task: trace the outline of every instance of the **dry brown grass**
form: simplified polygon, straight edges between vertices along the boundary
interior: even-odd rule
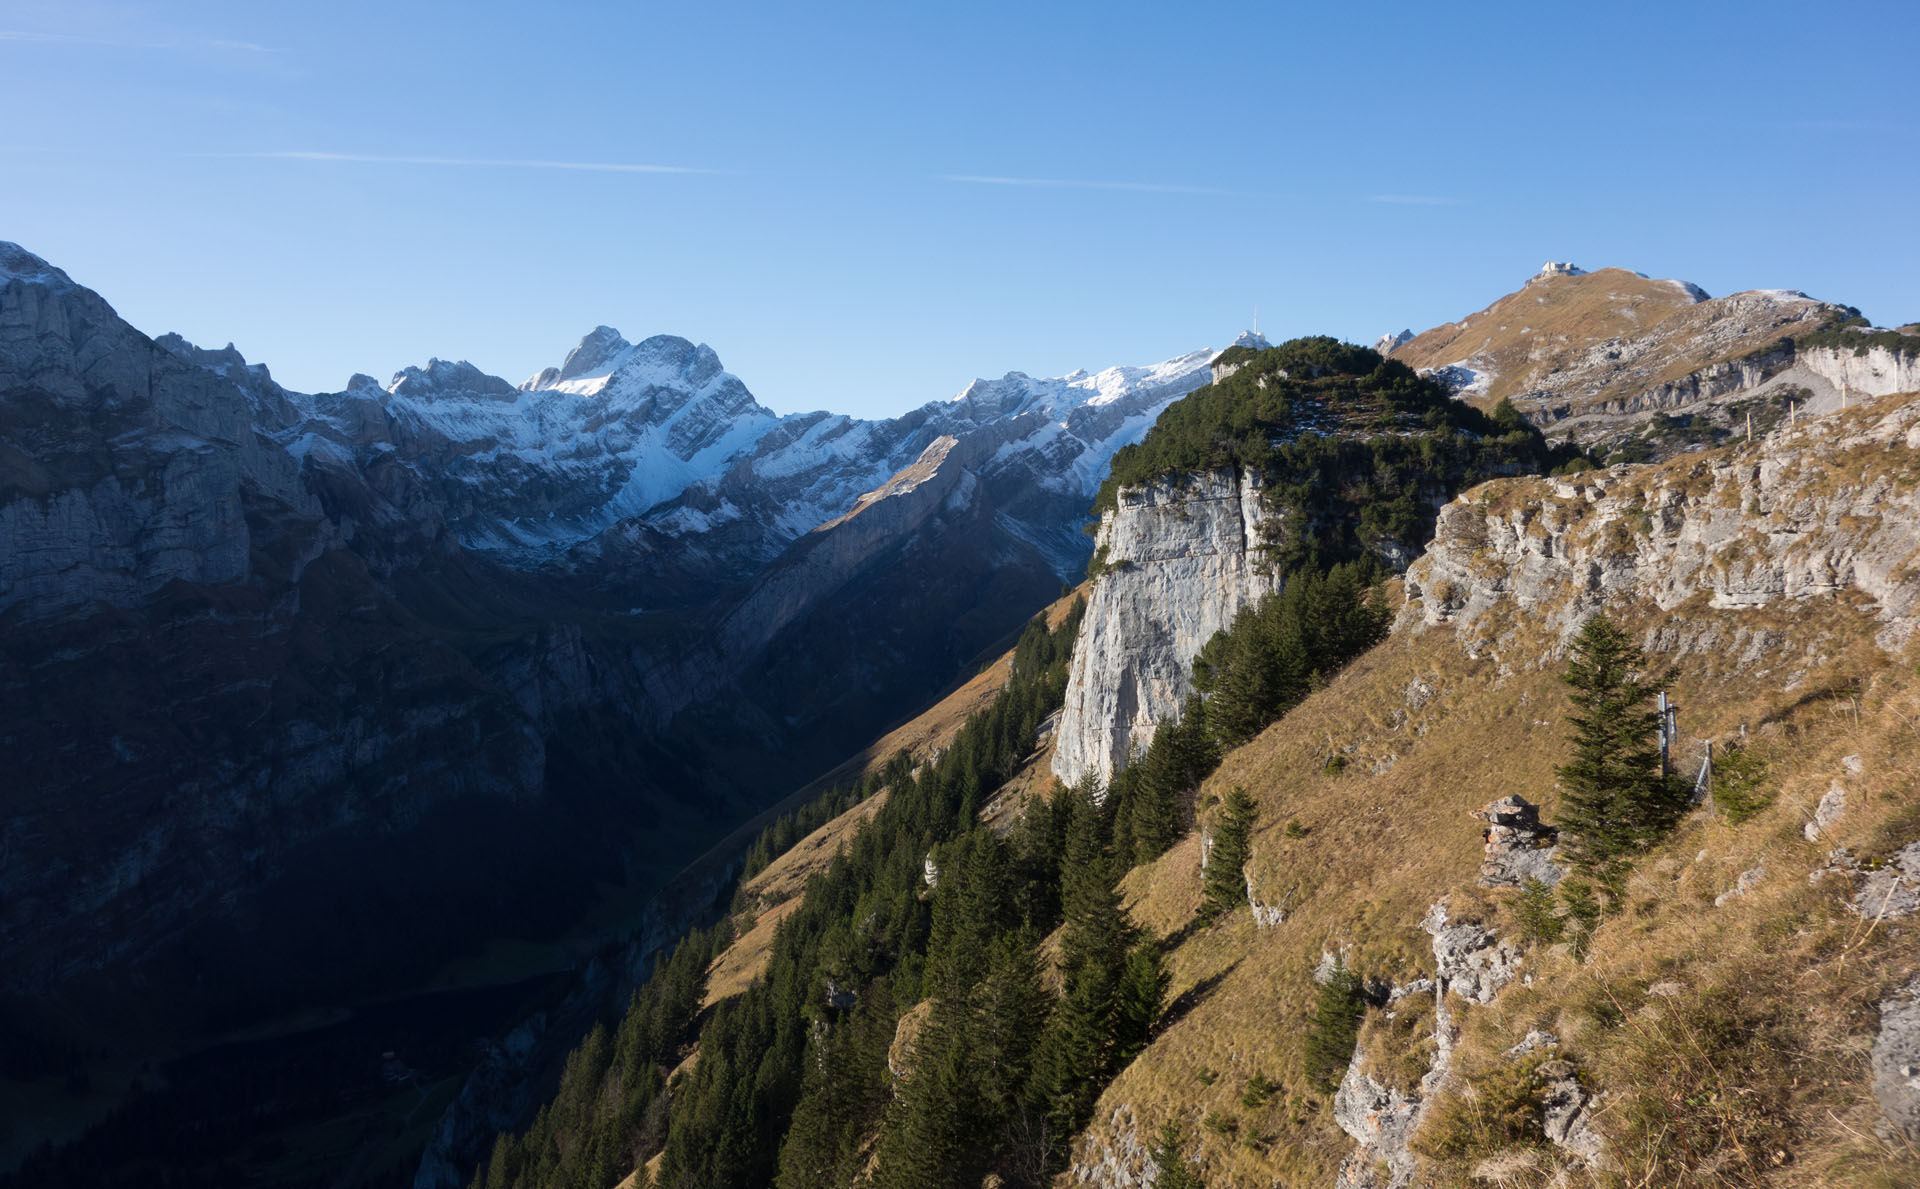
[[[883,789],[838,816],[797,842],[746,883],[743,888],[746,905],[765,916],[764,909],[788,902],[799,894],[813,875],[823,873],[859,830],[878,813],[887,800],[888,791]]]
[[[800,906],[801,899],[796,896],[781,901],[759,913],[755,923],[732,943],[707,969],[707,987],[702,1007],[708,1007],[732,996],[744,993],[764,974],[778,926]]]
[[[1839,889],[1806,884],[1831,844],[1886,847],[1889,818],[1920,826],[1920,687],[1911,660],[1895,663],[1874,648],[1868,614],[1843,602],[1812,602],[1751,612],[1679,611],[1693,627],[1720,625],[1723,639],[1773,632],[1778,643],[1752,665],[1709,654],[1685,656],[1676,695],[1689,736],[1726,738],[1744,722],[1768,740],[1780,793],[1772,806],[1737,828],[1696,811],[1673,839],[1641,862],[1623,913],[1602,925],[1585,964],[1556,947],[1526,955],[1533,986],[1515,985],[1490,1007],[1455,1010],[1465,1028],[1457,1069],[1486,1068],[1532,1027],[1552,1027],[1608,1097],[1600,1122],[1645,1185],[1920,1185],[1920,1163],[1875,1139],[1865,1059],[1879,996],[1920,962],[1915,937],[1867,928],[1840,907]],[[1479,917],[1517,938],[1507,893],[1475,888],[1482,838],[1470,811],[1513,792],[1555,810],[1553,767],[1565,757],[1558,647],[1521,624],[1511,626],[1502,651],[1470,660],[1447,629],[1395,636],[1224,763],[1201,796],[1244,785],[1261,804],[1250,866],[1262,901],[1290,904],[1285,924],[1256,932],[1246,911],[1184,936],[1168,958],[1178,1010],[1160,1038],[1110,1086],[1095,1119],[1129,1104],[1145,1136],[1173,1116],[1200,1137],[1210,1186],[1325,1183],[1352,1146],[1303,1076],[1303,1038],[1315,995],[1310,973],[1323,950],[1343,951],[1362,976],[1403,981],[1432,970],[1431,942],[1417,927],[1428,906],[1445,895],[1455,918]],[[1198,898],[1197,840],[1190,837],[1123,885],[1135,920],[1165,937],[1189,929]],[[1374,1011],[1366,1024],[1369,1065],[1403,1087],[1416,1080],[1432,1043]],[[1848,813],[1833,839],[1807,844],[1799,827],[1853,753],[1863,758]],[[1648,1126],[1653,1099],[1702,1140],[1698,1176],[1657,1154],[1677,1142]],[[1712,900],[1757,863],[1771,874],[1752,894],[1715,910]],[[1248,1111],[1238,1095],[1256,1071],[1282,1085],[1266,1107]],[[1556,1156],[1508,1160],[1515,1185],[1545,1178]],[[1210,1112],[1239,1121],[1234,1137],[1193,1126]],[[1441,692],[1416,710],[1405,693],[1417,677]],[[1629,627],[1644,632],[1661,618],[1653,609],[1629,609]],[[1328,777],[1323,758],[1334,751],[1351,757],[1343,775]],[[1468,1184],[1471,1168],[1430,1170],[1439,1181]],[[1672,999],[1646,993],[1666,981],[1682,984]],[[1285,835],[1290,818],[1308,829],[1304,839]]]

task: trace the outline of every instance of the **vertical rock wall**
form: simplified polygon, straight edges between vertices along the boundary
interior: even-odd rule
[[[1095,555],[1106,567],[1095,584],[1071,664],[1054,771],[1069,786],[1091,776],[1102,785],[1149,744],[1157,721],[1176,715],[1190,688],[1190,663],[1202,646],[1242,610],[1279,587],[1279,576],[1263,555],[1265,510],[1256,476],[1226,471],[1214,471],[1122,490],[1118,509],[1103,515]]]

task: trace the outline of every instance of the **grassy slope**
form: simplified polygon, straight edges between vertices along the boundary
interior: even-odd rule
[[[1807,882],[1834,844],[1877,859],[1920,834],[1920,761],[1911,744],[1920,704],[1914,657],[1889,658],[1872,646],[1873,624],[1845,603],[1809,603],[1759,612],[1716,612],[1689,606],[1673,614],[1693,624],[1711,617],[1783,630],[1780,644],[1753,664],[1704,655],[1682,656],[1676,695],[1689,736],[1725,738],[1747,722],[1771,757],[1776,804],[1739,828],[1695,812],[1676,836],[1638,865],[1627,914],[1604,924],[1584,965],[1559,948],[1530,950],[1523,968],[1535,984],[1511,988],[1492,1005],[1460,1012],[1465,1030],[1455,1069],[1474,1084],[1532,1027],[1551,1027],[1606,1097],[1599,1124],[1647,1184],[1895,1185],[1920,1183],[1920,1161],[1876,1139],[1866,1059],[1880,998],[1920,964],[1916,931],[1870,927],[1841,909],[1845,881]],[[1089,1139],[1103,1144],[1117,1109],[1130,1109],[1143,1139],[1171,1115],[1198,1137],[1210,1185],[1326,1184],[1353,1144],[1333,1126],[1329,1098],[1305,1084],[1302,1040],[1315,995],[1310,973],[1323,950],[1345,947],[1362,975],[1403,981],[1432,969],[1430,941],[1417,927],[1428,906],[1445,894],[1456,919],[1477,917],[1517,938],[1508,893],[1476,889],[1482,838],[1471,811],[1513,792],[1555,809],[1552,768],[1566,756],[1556,644],[1519,624],[1504,653],[1469,658],[1447,628],[1394,636],[1282,721],[1228,757],[1200,800],[1242,784],[1261,804],[1250,867],[1261,900],[1288,903],[1286,923],[1257,932],[1244,908],[1211,929],[1191,929],[1198,902],[1198,839],[1192,836],[1124,884],[1135,919],[1162,935],[1184,935],[1170,956],[1176,1010],[1161,1036],[1106,1092]],[[1426,1055],[1392,1051],[1409,1040],[1374,1012],[1366,1026],[1375,1070],[1411,1083]],[[1850,810],[1828,840],[1806,843],[1799,829],[1837,778],[1850,790]],[[1679,1130],[1654,1139],[1635,1128],[1636,1086],[1658,1099]],[[1771,874],[1749,895],[1716,910],[1712,900],[1758,864]],[[1241,1105],[1246,1080],[1259,1072],[1284,1087],[1263,1108]],[[1531,1153],[1509,1184],[1544,1184],[1548,1153]],[[1720,1160],[1719,1171],[1695,1178],[1673,1160],[1691,1142],[1698,1167]],[[1661,615],[1635,607],[1624,618],[1642,632]],[[1417,680],[1438,692],[1419,708],[1408,695]],[[1345,774],[1327,775],[1327,757],[1347,754]],[[1308,828],[1304,839],[1284,836],[1289,818]],[[1468,1168],[1429,1170],[1438,1184]],[[1859,755],[1858,776],[1841,761]]]

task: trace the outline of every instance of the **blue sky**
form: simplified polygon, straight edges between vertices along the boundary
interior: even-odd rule
[[[353,370],[384,376],[436,354],[519,379],[553,362],[596,323],[705,340],[769,407],[890,414],[955,392],[974,376],[1144,363],[1231,339],[1257,310],[1268,334],[1331,333],[1358,340],[1459,318],[1513,289],[1548,257],[1690,279],[1713,293],[1784,286],[1856,305],[1880,323],[1920,319],[1920,73],[1911,66],[1920,10],[1915,4],[1039,4],[267,3],[0,0],[0,238],[18,240],[101,292],[136,326],[217,346],[230,340],[296,389],[338,389]]]

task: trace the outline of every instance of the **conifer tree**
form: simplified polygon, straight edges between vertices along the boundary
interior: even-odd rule
[[[1568,839],[1573,864],[1606,886],[1616,884],[1625,860],[1667,833],[1685,811],[1690,795],[1684,781],[1662,776],[1659,770],[1659,715],[1653,704],[1655,694],[1672,680],[1672,671],[1649,676],[1643,652],[1604,614],[1589,618],[1571,644],[1572,656],[1563,678],[1574,710],[1568,717],[1574,754],[1570,761],[1556,769],[1563,791],[1559,825]]]
[[[1048,1108],[1048,1121],[1055,1136],[1069,1136],[1085,1125],[1101,1085],[1119,1065],[1122,989],[1129,951],[1137,940],[1121,909],[1103,833],[1105,822],[1100,810],[1083,797],[1076,805],[1062,865],[1062,898],[1065,921],[1062,936],[1062,963],[1067,991],[1044,1036],[1036,1077]]]
[[[1331,1092],[1339,1082],[1354,1053],[1366,1001],[1360,979],[1342,964],[1319,986],[1313,1015],[1309,1022],[1305,1046],[1306,1070],[1310,1082],[1324,1092]]]
[[[1204,1182],[1188,1162],[1183,1151],[1185,1140],[1184,1129],[1174,1120],[1164,1122],[1157,1133],[1151,1156],[1157,1175],[1154,1183],[1155,1189],[1205,1189]]]
[[[1257,810],[1256,804],[1244,788],[1236,786],[1224,800],[1208,854],[1203,887],[1202,919],[1211,920],[1247,902],[1244,869],[1249,853],[1249,836]]]
[[[1146,754],[1136,766],[1139,770],[1129,806],[1131,852],[1127,856],[1129,866],[1157,858],[1185,833],[1189,824],[1189,796],[1217,761],[1208,734],[1208,710],[1197,695],[1188,699],[1179,718],[1160,725]]]
[[[1065,927],[1062,938],[1063,964],[1069,983],[1082,967],[1093,965],[1116,969],[1131,941],[1119,903],[1106,844],[1103,815],[1084,792],[1075,791],[1076,802],[1061,865],[1062,903]]]
[[[988,1145],[979,1142],[981,1116],[975,1060],[958,1010],[938,1002],[916,1044],[912,1067],[903,1082],[878,1148],[874,1189],[973,1189],[978,1185]]]
[[[889,1096],[884,1075],[887,1052],[895,1031],[894,1001],[884,980],[865,990],[855,1010],[839,1022],[819,1027],[809,1048],[803,1094],[780,1149],[778,1189],[824,1189],[849,1183],[865,1161],[861,1146],[882,1116]]]
[[[1157,941],[1145,937],[1129,951],[1121,972],[1116,995],[1113,1064],[1116,1069],[1123,1066],[1146,1048],[1152,1026],[1158,1019],[1170,980]]]
[[[974,1031],[980,1067],[987,1072],[980,1089],[989,1115],[997,1122],[1009,1121],[1028,1099],[1035,1058],[1054,1001],[1042,981],[1035,934],[1025,928],[996,938],[991,954],[989,974],[974,995]]]

